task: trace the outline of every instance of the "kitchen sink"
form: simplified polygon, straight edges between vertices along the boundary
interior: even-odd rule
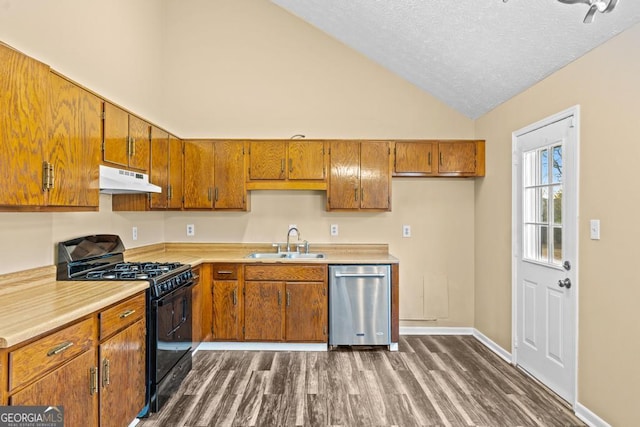
[[[257,259],[322,259],[326,257],[324,253],[310,253],[288,252],[279,252],[281,253],[269,252],[265,253],[259,252],[255,252],[246,256],[246,258]]]

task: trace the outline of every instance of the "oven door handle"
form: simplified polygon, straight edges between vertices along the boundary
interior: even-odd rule
[[[188,317],[187,314],[188,305],[187,298],[186,296],[183,296],[182,305],[182,317],[180,323],[174,327],[171,331],[167,332],[167,336],[171,336],[172,335],[186,322]]]

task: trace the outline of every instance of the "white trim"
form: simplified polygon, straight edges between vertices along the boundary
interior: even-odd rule
[[[402,335],[473,335],[473,328],[455,327],[432,327],[410,326],[401,326],[399,329],[399,334]]]
[[[594,413],[580,403],[576,403],[575,408],[575,415],[584,422],[588,425],[592,427],[610,427],[612,426],[599,417]]]
[[[512,364],[517,365],[517,282],[518,260],[517,255],[519,251],[517,244],[517,233],[518,227],[516,205],[518,198],[518,166],[517,143],[518,137],[550,124],[564,119],[573,116],[575,131],[575,166],[576,180],[575,184],[576,210],[576,219],[574,232],[576,244],[576,251],[574,264],[571,268],[575,270],[574,277],[575,307],[574,368],[574,384],[573,401],[569,403],[575,408],[578,404],[578,371],[579,303],[579,240],[580,206],[579,192],[580,182],[580,129],[581,125],[580,112],[580,105],[575,105],[567,109],[531,124],[512,133],[512,233],[512,343],[512,350],[511,354]]]
[[[490,350],[507,362],[511,364],[512,362],[512,358],[511,353],[504,349],[489,338],[477,329],[473,329],[473,336]]]
[[[281,343],[259,342],[203,342],[198,346],[196,350],[222,351],[227,350],[252,351],[293,351],[326,352],[329,346],[325,343]]]

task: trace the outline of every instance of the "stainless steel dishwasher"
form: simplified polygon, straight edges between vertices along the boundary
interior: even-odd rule
[[[390,345],[390,288],[391,284],[390,275],[391,270],[390,265],[330,265],[329,270],[329,346],[346,345]]]

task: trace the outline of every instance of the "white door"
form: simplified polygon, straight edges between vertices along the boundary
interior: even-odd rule
[[[514,350],[515,363],[545,384],[570,403],[575,404],[576,375],[577,293],[577,203],[578,109],[574,108],[514,133],[514,252],[515,305]]]

